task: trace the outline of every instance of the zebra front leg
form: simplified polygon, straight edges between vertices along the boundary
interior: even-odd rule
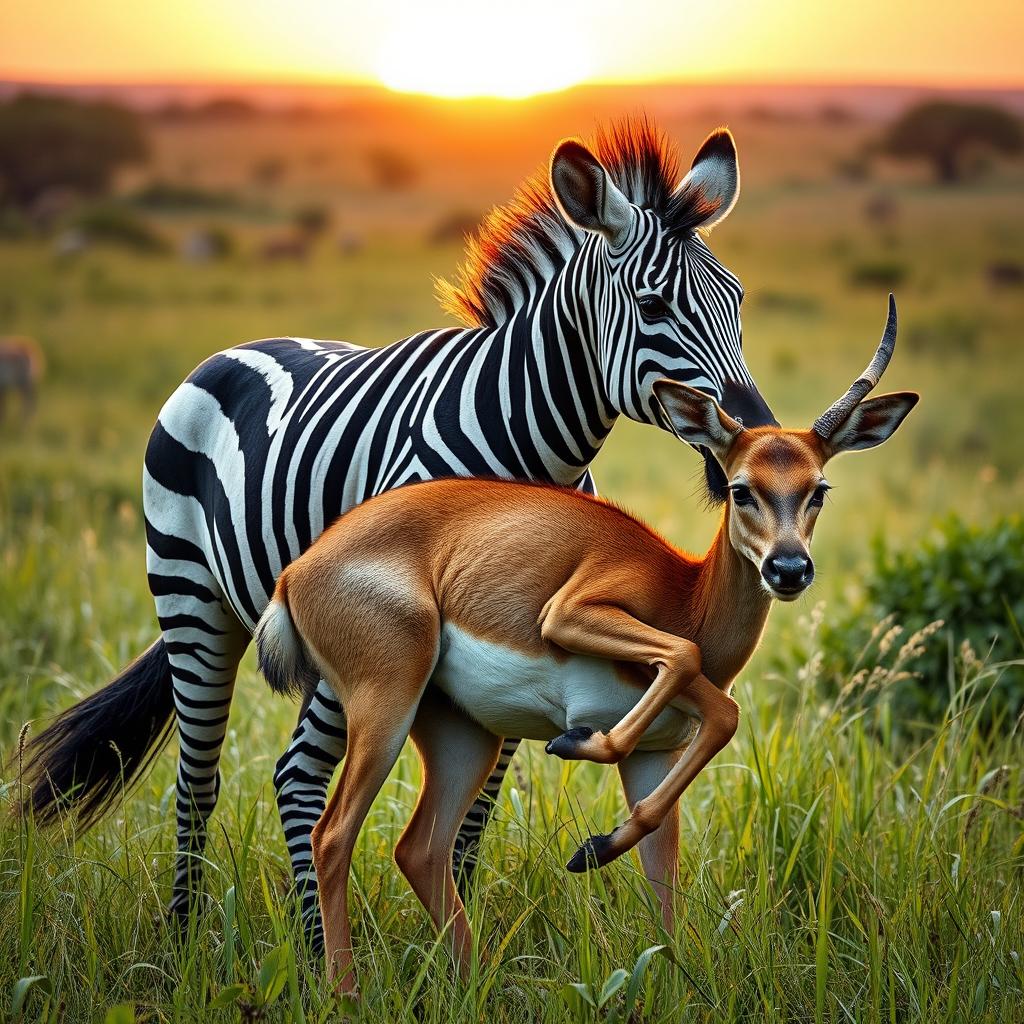
[[[313,862],[311,839],[313,829],[324,810],[328,788],[335,769],[346,753],[347,730],[344,712],[331,687],[322,679],[316,691],[303,707],[288,747],[277,763],[274,780],[278,808],[285,834],[303,926],[311,952],[316,956],[322,955],[324,945],[316,874]]]
[[[468,903],[472,894],[475,871],[478,864],[479,848],[483,834],[494,808],[505,775],[521,741],[515,737],[503,740],[497,762],[481,791],[467,813],[455,841],[452,858],[452,870],[458,886],[459,893],[464,903]]]
[[[179,740],[179,757],[176,789],[177,853],[169,914],[180,919],[187,918],[200,889],[208,820],[214,808],[219,790],[219,762],[238,665],[250,636],[215,595],[213,577],[196,586],[193,571],[179,582],[193,585],[193,594],[159,594],[157,607],[171,670]],[[150,581],[155,590],[161,589],[151,570]]]

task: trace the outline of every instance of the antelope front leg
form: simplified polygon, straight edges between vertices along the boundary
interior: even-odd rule
[[[733,737],[738,727],[739,705],[701,674],[694,679],[675,702],[701,721],[698,733],[660,785],[648,796],[638,801],[633,807],[630,817],[610,834],[591,836],[572,857],[567,865],[568,871],[579,872],[604,865],[626,852],[659,827],[691,782],[711,760]]]
[[[660,905],[663,925],[670,934],[674,931],[676,893],[678,885],[679,861],[679,820],[678,803],[671,806],[657,829],[639,841],[638,850],[644,871]],[[619,764],[618,769],[630,812],[638,804],[651,795],[670,772],[682,754],[682,750],[668,751],[636,751]]]
[[[626,661],[647,664],[656,668],[656,676],[631,710],[607,732],[598,732],[586,727],[573,728],[552,740],[546,746],[546,752],[564,759],[587,760],[605,764],[619,763],[634,750],[647,729],[670,704],[679,705],[678,698],[700,671],[700,650],[693,642],[660,631],[640,621],[619,607],[608,605],[579,605],[569,602],[560,605],[558,594],[542,612],[542,635],[548,640],[570,651],[615,661]]]

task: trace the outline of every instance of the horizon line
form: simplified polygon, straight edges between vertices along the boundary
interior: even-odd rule
[[[944,90],[1007,91],[1024,90],[1024,77],[1017,80],[968,78],[964,79],[929,77],[829,77],[826,73],[789,75],[766,72],[685,76],[650,79],[590,79],[558,89],[538,92],[521,99],[553,96],[587,88],[619,88],[728,86],[735,87],[767,85],[796,88],[911,88]],[[323,75],[249,78],[245,77],[174,77],[166,78],[118,77],[105,79],[97,77],[63,78],[0,69],[0,83],[7,85],[39,86],[53,88],[171,88],[244,89],[269,88],[321,89],[362,89],[400,96],[418,96],[454,102],[481,100],[499,100],[503,98],[484,94],[461,97],[442,97],[427,93],[394,89],[374,79],[344,78]]]

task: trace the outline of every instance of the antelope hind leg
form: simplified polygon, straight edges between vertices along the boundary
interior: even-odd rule
[[[428,687],[412,729],[412,737],[420,755],[423,768],[423,784],[417,806],[395,849],[395,860],[440,932],[450,926],[449,945],[463,978],[468,977],[471,964],[472,936],[468,919],[452,873],[452,852],[457,834],[468,811],[497,762],[502,739],[485,730],[454,707],[443,694]]]
[[[673,768],[652,793],[636,803],[629,818],[609,834],[589,836],[566,865],[569,871],[576,873],[603,866],[634,847],[643,838],[658,829],[673,806],[696,776],[733,737],[738,726],[739,706],[701,673],[689,684],[675,702],[702,722],[696,736],[682,754]]]

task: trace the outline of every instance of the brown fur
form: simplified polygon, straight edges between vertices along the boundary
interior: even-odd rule
[[[477,637],[529,654],[586,653],[614,661],[642,698],[615,730],[591,738],[573,755],[611,764],[626,757],[659,712],[672,702],[703,721],[698,739],[670,769],[663,785],[633,804],[629,821],[615,832],[610,857],[640,842],[646,871],[659,888],[667,923],[672,921],[671,886],[675,877],[676,801],[680,793],[735,732],[739,712],[727,691],[759,641],[770,603],[755,568],[737,554],[729,540],[729,510],[709,552],[701,559],[675,548],[647,526],[606,501],[555,487],[483,480],[446,480],[415,485],[378,495],[341,518],[280,577],[276,600],[286,601],[296,629],[344,704],[349,726],[349,754],[338,790],[313,835],[331,973],[344,988],[352,986],[346,883],[352,848],[364,814],[395,760],[415,714],[414,734],[428,770],[417,813],[398,849],[398,862],[439,926],[451,920],[453,948],[463,965],[469,946],[468,922],[452,883],[448,861],[457,828],[497,756],[498,740],[480,743],[480,760],[460,767],[458,780],[444,774],[443,754],[429,745],[433,712],[425,723],[420,705],[437,656],[441,619]],[[776,444],[759,450],[752,430],[727,468],[765,477],[765,486],[798,487],[807,461],[794,457],[781,475]],[[448,710],[469,733],[482,731],[460,711]],[[806,446],[786,440],[799,453]]]
[[[400,867],[439,927],[451,926],[450,939],[461,969],[467,972],[472,936],[449,867],[457,829],[496,759],[500,741],[428,684],[438,664],[443,622],[498,647],[561,661],[574,654],[606,661],[638,689],[637,703],[606,733],[577,727],[551,740],[546,750],[560,757],[618,764],[632,813],[611,835],[591,837],[567,865],[573,872],[604,864],[636,846],[671,929],[678,834],[677,803],[684,790],[736,733],[740,710],[728,692],[759,641],[773,596],[792,600],[813,578],[809,547],[825,488],[823,466],[836,453],[873,447],[890,437],[919,399],[909,392],[862,400],[822,432],[820,417],[812,431],[741,427],[710,397],[686,385],[662,379],[653,386],[667,421],[682,440],[708,448],[725,471],[731,494],[714,540],[703,558],[681,551],[624,511],[601,499],[550,486],[475,479],[433,481],[386,492],[347,513],[280,576],[274,598],[257,628],[257,646],[274,689],[285,690],[312,657],[345,706],[349,745],[342,780],[312,835],[330,974],[345,989],[355,988],[346,890],[351,857],[361,823],[411,731],[424,763],[424,781],[417,809],[395,852]],[[631,756],[650,756],[637,746],[648,729],[671,706],[701,723],[685,750],[656,753],[643,769]],[[878,351],[888,359],[894,343],[895,307],[890,299],[890,323]]]

